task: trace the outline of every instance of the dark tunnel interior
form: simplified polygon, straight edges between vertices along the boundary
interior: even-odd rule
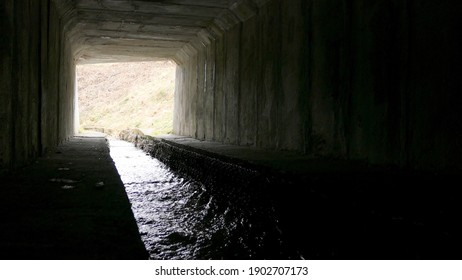
[[[146,258],[126,248],[125,255],[114,250],[109,240],[96,252],[89,250],[98,242],[86,240],[75,243],[59,236],[57,227],[47,238],[48,215],[56,215],[55,210],[36,216],[36,237],[21,236],[27,229],[20,224],[28,215],[62,198],[73,206],[77,199],[67,198],[47,186],[51,181],[44,174],[54,176],[33,164],[49,164],[54,169],[72,159],[84,170],[73,178],[84,187],[85,180],[100,173],[88,170],[83,158],[99,157],[112,166],[109,178],[117,175],[103,142],[76,139],[76,64],[156,60],[173,60],[176,64],[173,136],[164,138],[137,137],[140,147],[194,179],[212,182],[211,192],[220,200],[234,199],[236,205],[274,201],[281,229],[296,254],[281,255],[263,249],[249,258],[303,257],[313,259],[457,259],[462,246],[458,221],[461,211],[457,201],[462,193],[458,184],[462,166],[462,71],[460,30],[462,5],[460,1],[362,0],[157,0],[2,0],[0,13],[0,180],[1,223],[3,228],[14,227],[16,231],[0,233],[1,258],[25,258],[21,250],[32,252],[31,258]],[[116,192],[125,199],[118,209],[126,215],[127,236],[136,235],[122,242],[138,242],[123,186],[118,178]],[[111,227],[94,214],[91,224],[85,223],[82,227],[105,232]],[[98,201],[100,197],[89,190],[81,193],[82,198]],[[56,249],[49,255],[38,253],[43,243]],[[82,248],[74,255],[65,246]],[[70,226],[66,232],[77,235],[78,230]],[[218,190],[220,185],[233,190],[228,193]],[[12,214],[22,204],[31,206]],[[87,152],[74,152],[82,146]]]

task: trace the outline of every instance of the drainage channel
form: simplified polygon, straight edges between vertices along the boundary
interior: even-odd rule
[[[242,208],[242,203],[236,203],[230,199],[219,199],[209,191],[209,186],[186,178],[172,172],[165,164],[141,151],[128,142],[110,139],[110,154],[114,161],[118,171],[125,186],[142,239],[152,259],[279,259],[295,257],[284,246],[280,230],[270,209],[264,209],[252,206]],[[222,189],[224,192],[231,191],[229,186]],[[219,197],[232,197],[226,193]],[[249,200],[245,196],[241,200]]]

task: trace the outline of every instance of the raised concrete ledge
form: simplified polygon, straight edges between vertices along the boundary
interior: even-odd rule
[[[228,174],[232,171],[233,176],[226,176],[227,184],[232,183],[235,178],[238,182],[249,180],[255,184],[271,185],[292,184],[304,184],[309,182],[313,179],[329,180],[335,177],[334,181],[342,181],[346,180],[361,181],[361,188],[366,186],[366,181],[379,181],[383,178],[390,178],[413,177],[422,175],[422,172],[407,172],[392,166],[372,166],[360,161],[350,161],[338,159],[318,158],[290,151],[283,151],[267,150],[250,146],[241,146],[211,141],[200,140],[184,136],[174,135],[146,136],[139,130],[128,130],[121,133],[121,138],[134,143],[138,147],[162,161],[177,171],[190,176],[199,181],[221,181],[224,174]]]
[[[310,184],[313,179],[330,180],[334,175],[336,181],[347,179],[368,181],[372,178],[379,178],[391,176],[401,176],[399,171],[393,167],[375,166],[370,166],[365,163],[341,160],[316,158],[294,152],[269,150],[248,146],[240,146],[211,141],[206,141],[178,135],[145,136],[140,130],[128,130],[121,133],[121,139],[133,142],[136,146],[160,160],[176,171],[202,182],[223,182],[227,185],[236,183],[248,185],[256,185],[269,189],[283,185],[287,187],[297,187],[296,185]]]
[[[158,141],[172,145],[178,148],[186,149],[225,161],[238,164],[249,167],[251,166],[255,169],[264,170],[284,174],[289,173],[294,174],[305,174],[338,172],[342,173],[367,171],[371,172],[378,169],[383,170],[382,168],[368,166],[361,162],[357,162],[329,159],[320,159],[294,152],[288,151],[281,151],[267,150],[250,146],[242,146],[220,143],[222,142],[206,141],[200,140],[184,136],[172,135],[162,135],[151,139],[154,141]]]
[[[152,137],[140,135],[133,137],[120,137],[123,139],[134,143],[138,147],[166,164],[175,171],[180,173],[197,181],[202,182],[214,187],[223,184],[230,185],[228,184],[238,185],[242,187],[252,184],[255,186],[262,187],[272,181],[271,172],[244,160],[239,159],[216,153],[190,145],[186,145],[180,141],[176,142],[180,138],[162,137]]]

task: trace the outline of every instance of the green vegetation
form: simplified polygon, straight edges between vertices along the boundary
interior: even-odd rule
[[[77,65],[77,72],[80,116],[80,130],[94,127],[108,129],[117,132],[129,128],[137,128],[147,135],[167,134],[172,132],[174,83],[175,75],[175,64],[171,62],[158,62],[116,63]]]

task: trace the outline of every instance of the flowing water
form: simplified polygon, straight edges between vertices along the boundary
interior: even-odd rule
[[[164,164],[135,147],[130,143],[118,140],[110,140],[110,148],[112,157],[126,189],[142,239],[152,259],[276,259],[298,257],[286,248],[274,211],[270,205],[257,203],[258,199],[253,199],[247,194],[234,192],[232,186],[223,186],[220,190],[219,195],[210,191],[212,187],[191,180],[174,173]]]

